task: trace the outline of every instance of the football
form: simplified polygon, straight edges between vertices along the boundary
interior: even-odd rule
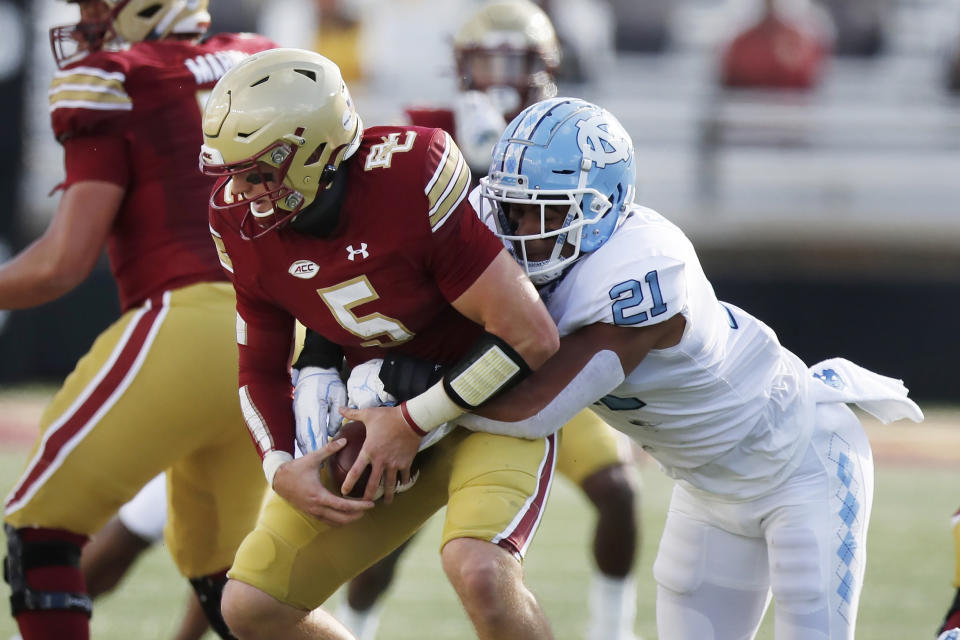
[[[357,421],[351,421],[344,424],[335,438],[347,438],[347,444],[328,459],[330,477],[334,487],[338,492],[361,449],[366,436],[366,428],[363,422]],[[371,473],[369,465],[357,481],[352,490],[346,497],[357,498],[362,498]],[[410,481],[406,484],[397,484],[396,493],[401,493],[411,488],[419,477],[419,465],[422,457],[418,455],[414,460],[411,469]],[[374,501],[379,499],[384,495],[382,481],[374,497]]]
[[[347,438],[347,443],[343,448],[332,455],[329,459],[330,476],[335,488],[338,492],[357,457],[365,440],[366,430],[364,423],[359,421],[351,421],[344,424],[335,438]],[[347,497],[362,498],[371,470],[368,466],[356,483],[353,489]],[[378,498],[382,493],[382,487],[378,492]]]

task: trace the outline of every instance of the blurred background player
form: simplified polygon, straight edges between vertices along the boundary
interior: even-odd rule
[[[561,60],[561,50],[547,13],[528,0],[497,0],[483,4],[462,24],[454,39],[454,53],[459,85],[453,108],[408,108],[405,113],[413,125],[443,128],[454,137],[471,169],[475,181],[487,174],[493,146],[508,122],[526,106],[558,93],[554,73]],[[597,510],[598,517],[592,542],[595,571],[590,584],[587,635],[591,640],[627,640],[635,634],[636,588],[632,572],[639,543],[639,514],[637,508],[637,484],[629,442],[592,413],[585,411],[563,430],[556,469],[580,488]],[[363,640],[374,639],[382,606],[376,603],[391,583],[403,547],[352,580],[336,615]]]
[[[454,37],[453,50],[458,92],[454,95],[452,107],[435,108],[412,106],[405,109],[405,114],[412,125],[439,127],[453,135],[470,167],[475,181],[486,174],[494,144],[509,121],[526,106],[544,98],[555,96],[557,92],[555,73],[561,61],[561,49],[549,17],[543,10],[528,0],[495,0],[483,4],[461,25]]]
[[[723,54],[721,74],[721,85],[730,88],[770,89],[811,89],[819,83],[830,54],[830,34],[822,29],[824,23],[817,21],[818,12],[805,6],[805,1],[794,2],[796,10],[791,12],[781,5],[791,5],[790,0],[761,0],[758,20],[736,36],[729,44]]]
[[[200,140],[200,107],[205,94],[232,63],[273,44],[259,36],[226,34],[200,41],[210,21],[206,0],[80,0],[80,22],[50,30],[51,45],[59,67],[49,93],[53,132],[64,148],[66,176],[58,209],[45,234],[0,268],[0,309],[23,309],[54,300],[79,285],[106,246],[124,315],[102,333],[59,390],[41,419],[41,433],[23,473],[6,500],[5,523],[8,545],[5,576],[12,589],[11,607],[24,640],[88,638],[91,603],[80,566],[81,547],[152,477],[168,468],[170,525],[167,544],[181,573],[190,579],[215,630],[227,637],[217,605],[227,569],[243,536],[254,524],[264,490],[236,397],[235,299],[210,244],[205,213],[211,181],[196,171],[195,156]]]

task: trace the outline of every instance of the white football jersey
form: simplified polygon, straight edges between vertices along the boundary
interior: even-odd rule
[[[562,337],[586,325],[602,322],[628,327],[641,327],[661,322],[679,313],[687,319],[682,341],[670,348],[651,351],[636,369],[627,373],[625,381],[591,408],[607,422],[633,438],[674,477],[697,489],[734,500],[759,496],[776,486],[797,467],[811,437],[813,404],[807,392],[810,374],[800,360],[780,345],[772,329],[738,307],[718,301],[692,245],[681,230],[656,212],[636,205],[604,245],[577,261],[559,283],[540,291]]]

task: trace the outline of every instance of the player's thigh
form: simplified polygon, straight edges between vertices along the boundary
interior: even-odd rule
[[[522,557],[533,538],[545,507],[555,466],[556,450],[556,434],[543,439],[529,440],[477,432],[469,434],[457,448],[453,457],[449,489],[449,500],[443,532],[441,546],[456,538],[474,538],[491,541]]]
[[[154,415],[159,390],[154,385],[150,372],[167,353],[176,351],[177,343],[168,326],[175,312],[170,305],[160,302],[129,311],[100,335],[52,399],[41,420],[41,435],[27,463],[26,470],[7,503],[8,521],[15,526],[38,526],[64,529],[89,534],[99,530],[111,515],[144,484],[172,460],[178,447],[173,440],[163,433],[164,426]]]
[[[654,565],[654,576],[658,584],[657,609],[658,636],[664,640],[691,640],[710,637],[718,640],[750,638],[759,625],[768,602],[769,584],[766,546],[763,539],[734,534],[718,527],[698,515],[696,507],[679,502],[676,489]]]
[[[331,527],[296,509],[271,491],[255,529],[244,538],[228,576],[259,589],[285,604],[306,610],[319,606],[340,586],[397,548],[446,503],[453,453],[468,433],[458,429],[432,447],[421,465],[419,478],[411,489],[396,496],[390,505],[380,502],[360,519],[347,525]]]
[[[234,342],[235,311],[232,292],[228,285],[196,285],[165,294],[128,313],[101,334],[56,395],[42,418],[42,432],[25,472],[7,504],[8,521],[15,525],[60,528],[92,535],[150,479],[180,457],[219,436],[226,408],[236,415],[236,350]]]
[[[613,466],[627,463],[630,459],[630,443],[627,437],[606,424],[601,418],[588,409],[584,409],[562,428],[559,445],[557,463],[557,471],[580,487],[586,478],[603,469]]]
[[[792,491],[792,498],[765,520],[765,532],[770,548],[771,580],[777,615],[776,627],[784,637],[810,637],[853,638],[860,595],[862,591],[866,561],[866,546],[873,491],[873,464],[868,439],[855,415],[846,405],[830,404],[817,407],[817,424],[812,443],[813,450],[797,474],[789,480],[784,491]],[[811,457],[820,465],[821,473],[802,472],[812,465]]]
[[[231,565],[237,549],[244,538],[254,528],[267,488],[259,457],[245,430],[238,430],[236,437],[225,438],[177,460],[167,472],[169,515],[165,535],[169,550],[180,571],[188,577],[199,577],[222,571]]]

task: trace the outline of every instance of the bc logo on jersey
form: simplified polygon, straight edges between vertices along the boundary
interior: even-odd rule
[[[371,146],[370,152],[367,157],[364,169],[369,170],[377,168],[387,168],[391,167],[392,157],[394,153],[406,152],[411,150],[417,135],[415,131],[405,131],[403,143],[400,143],[399,138],[401,134],[399,132],[391,133],[382,138],[382,143]]]
[[[599,168],[603,168],[609,164],[628,161],[630,157],[630,141],[626,133],[614,125],[600,114],[576,123],[578,130],[577,143],[584,157],[596,164]]]

